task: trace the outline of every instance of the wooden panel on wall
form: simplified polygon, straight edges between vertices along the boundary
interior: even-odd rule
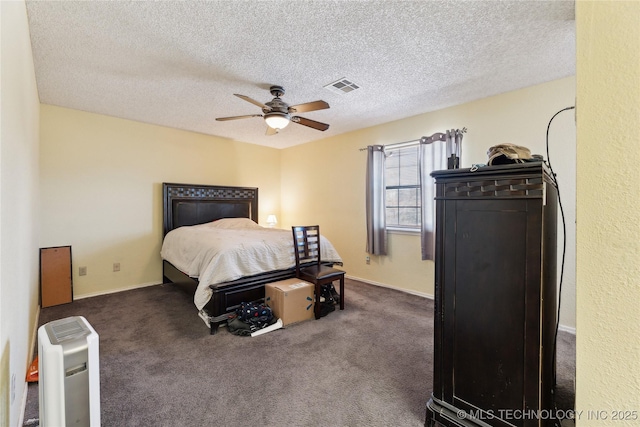
[[[71,250],[71,246],[62,246],[62,247],[40,248],[40,276],[41,298],[41,307],[47,307],[73,302],[72,283]]]

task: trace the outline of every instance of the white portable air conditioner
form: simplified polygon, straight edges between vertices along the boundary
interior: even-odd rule
[[[74,316],[50,322],[38,328],[39,389],[39,414],[41,427],[82,426],[100,426],[99,343],[99,336],[83,316]]]

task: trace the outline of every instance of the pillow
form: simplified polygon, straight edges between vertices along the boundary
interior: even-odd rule
[[[246,229],[263,228],[249,218],[223,218],[208,224],[212,227],[223,229]]]

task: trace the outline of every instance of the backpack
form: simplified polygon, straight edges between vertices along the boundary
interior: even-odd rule
[[[250,325],[255,326],[260,329],[272,323],[273,315],[271,308],[263,304],[258,304],[251,302],[242,302],[236,310],[237,318]]]
[[[508,143],[496,145],[489,148],[487,152],[488,159],[488,165],[497,165],[529,162],[542,160],[543,159],[532,156],[531,151],[525,147]]]

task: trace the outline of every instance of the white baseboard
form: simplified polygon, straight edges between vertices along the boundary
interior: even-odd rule
[[[559,330],[565,332],[575,335],[576,335],[576,328],[574,327],[565,326],[561,324],[558,327]]]
[[[344,276],[350,279],[360,281],[369,284],[377,286],[396,290],[422,297],[434,300],[434,295],[429,294],[397,287],[363,278],[347,275]],[[565,332],[575,335],[576,333],[576,328],[567,326],[560,324],[558,327],[559,330]]]
[[[23,426],[24,424],[24,417],[26,409],[26,406],[28,394],[28,384],[29,383],[25,382],[24,392],[23,393],[21,407],[20,414],[17,426]]]
[[[378,282],[372,281],[368,279],[347,275],[345,277],[350,279],[360,281],[369,284],[377,286],[391,289],[400,291],[414,295],[430,299],[435,299],[433,295],[425,293],[398,287]]]
[[[33,361],[35,351],[37,343],[37,334],[39,326],[39,319],[41,307],[38,304],[30,342],[30,347],[28,361],[29,361],[28,368]],[[21,406],[20,415],[18,426],[23,426],[28,394],[28,383],[29,382],[25,381],[24,386],[24,390],[22,398]]]
[[[162,284],[157,282],[146,283],[140,284],[114,289],[85,294],[77,295],[74,294],[74,300],[77,300],[97,296],[110,294],[115,293],[147,287]]]

